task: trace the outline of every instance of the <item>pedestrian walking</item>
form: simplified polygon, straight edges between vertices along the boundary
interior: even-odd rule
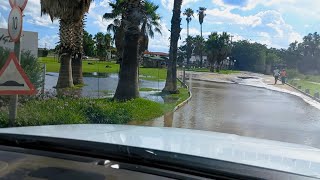
[[[278,79],[280,75],[280,71],[276,66],[273,72],[273,73],[275,80],[275,86],[277,83]]]
[[[287,73],[285,69],[284,68],[281,72],[281,80],[283,85],[286,83]]]

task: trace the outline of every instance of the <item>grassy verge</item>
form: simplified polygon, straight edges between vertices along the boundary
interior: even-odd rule
[[[162,104],[143,99],[138,99],[122,103],[118,102],[114,102],[104,99],[96,100],[98,99],[79,99],[65,98],[63,99],[53,99],[38,101],[32,101],[28,102],[19,108],[16,123],[17,126],[29,126],[48,125],[71,124],[124,124],[130,121],[146,121],[163,115],[165,111]],[[0,111],[0,127],[8,127],[8,116],[4,111]]]
[[[91,73],[95,72],[102,73],[118,73],[119,71],[119,65],[114,62],[102,62],[89,60],[85,60],[84,62],[83,60],[83,73]],[[165,81],[167,73],[166,69],[145,68],[140,68],[140,75],[142,76],[141,79],[156,81],[158,80],[163,81]],[[47,72],[59,72],[60,65],[57,60],[56,60],[52,57],[43,57],[38,59],[41,63],[45,63],[46,65]]]
[[[313,93],[320,92],[320,84],[316,84],[315,82],[311,82],[306,80],[289,80],[289,84],[294,85],[295,85],[295,87],[301,86],[303,88],[300,90],[305,91],[307,89],[311,90],[310,91],[310,94],[313,95],[315,94]]]
[[[168,112],[172,111],[175,106],[186,100],[189,96],[187,89],[181,87],[179,88],[180,94],[174,95],[162,94],[163,98],[172,101],[163,104],[140,98],[125,102],[115,102],[108,99],[98,99],[76,98],[67,97],[59,98],[53,98],[45,100],[31,100],[19,106],[18,111],[18,116],[16,122],[16,126],[32,126],[49,125],[72,124],[125,124],[131,121],[139,123],[153,119],[161,116]],[[8,127],[8,111],[7,107],[0,107],[0,128]]]
[[[232,70],[221,70],[218,72],[215,73],[222,74],[231,74],[240,73],[240,71]],[[207,68],[194,68],[192,69],[188,69],[188,71],[199,72],[209,72],[211,71]]]

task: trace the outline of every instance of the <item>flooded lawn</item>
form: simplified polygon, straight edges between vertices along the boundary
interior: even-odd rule
[[[78,95],[82,97],[90,97],[94,98],[103,97],[112,97],[116,90],[119,78],[118,79],[118,74],[96,73],[84,73],[84,82],[85,86],[76,90],[75,90]],[[147,99],[162,103],[164,102],[163,97],[154,95],[159,92],[163,89],[165,85],[165,81],[156,81],[140,80],[139,82],[140,88],[149,88],[154,90],[152,91],[140,91],[140,96]],[[54,86],[55,88],[58,78],[59,73],[47,73],[46,76],[45,87],[46,91],[55,91]]]

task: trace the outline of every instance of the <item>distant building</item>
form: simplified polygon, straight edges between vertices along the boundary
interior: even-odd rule
[[[155,52],[145,51],[144,54],[144,56],[149,57],[164,57],[169,58],[169,54],[167,53],[159,52]]]
[[[190,65],[197,66],[201,65],[200,64],[200,56],[196,55],[192,55],[190,59]],[[206,55],[203,55],[203,66],[207,66],[208,64],[208,59]],[[185,59],[185,63],[187,63],[187,59]]]
[[[144,67],[151,68],[165,68],[167,66],[167,62],[169,58],[169,54],[168,53],[158,52],[151,52],[147,51],[143,53],[145,54],[144,55],[142,64]]]

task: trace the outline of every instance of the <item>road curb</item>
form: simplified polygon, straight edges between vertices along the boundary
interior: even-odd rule
[[[287,85],[301,93],[306,96],[307,96],[320,103],[320,99],[314,97],[310,94],[306,93],[303,91],[288,83],[284,83]]]
[[[189,98],[184,101],[178,105],[173,109],[173,112],[175,112],[181,108],[189,102],[192,98],[192,93],[188,85],[184,83],[181,79],[177,78],[177,79],[184,87],[188,89]]]

